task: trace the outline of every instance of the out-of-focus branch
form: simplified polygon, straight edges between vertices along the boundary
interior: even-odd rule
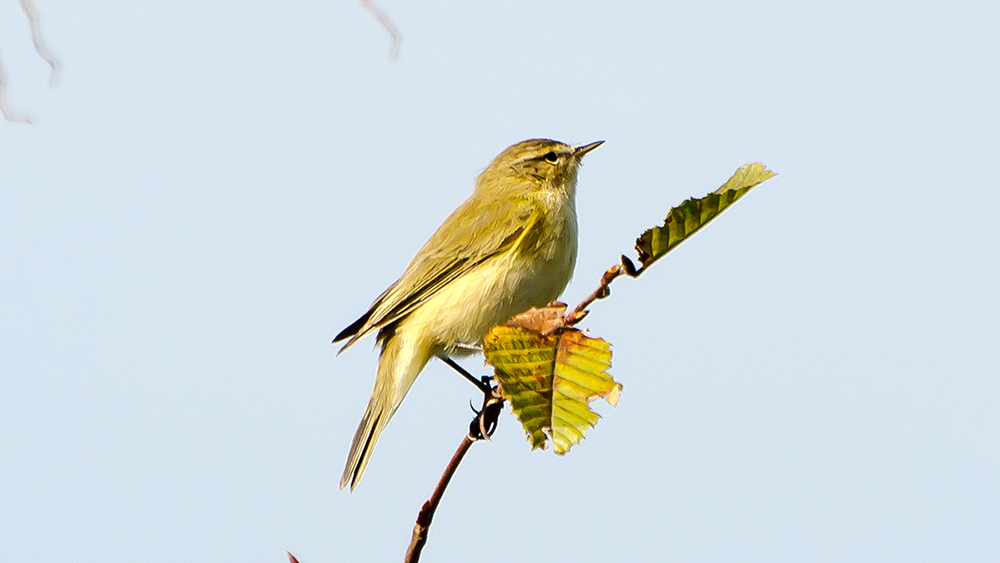
[[[389,61],[395,61],[398,57],[399,50],[401,43],[401,34],[394,24],[375,2],[374,0],[359,0],[360,4],[375,17],[378,22],[384,27],[389,34],[392,42],[389,54]]]
[[[45,45],[41,35],[41,30],[38,13],[31,0],[20,0],[21,7],[28,21],[30,32],[36,52],[50,67],[50,86],[54,86],[57,80],[59,66],[58,62]],[[29,116],[14,111],[8,106],[6,92],[6,76],[1,62],[0,64],[0,113],[6,121],[20,123],[31,124],[32,120]]]
[[[31,35],[36,52],[51,68],[49,86],[54,86],[57,80],[59,63],[46,47],[42,38],[38,13],[31,0],[20,0],[20,4],[24,13],[28,20]]]
[[[0,65],[0,113],[6,121],[20,123],[31,124],[32,120],[26,115],[12,111],[8,106],[6,96],[6,91],[5,72],[1,62]]]

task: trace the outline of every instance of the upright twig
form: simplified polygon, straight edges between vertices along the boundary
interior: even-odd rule
[[[612,281],[624,273],[634,278],[639,276],[643,272],[645,268],[636,268],[632,261],[626,256],[622,254],[620,263],[613,266],[606,271],[602,276],[599,287],[579,304],[568,314],[564,316],[564,321],[567,326],[572,326],[578,323],[588,314],[587,307],[597,300],[606,298],[610,296],[610,285]]]
[[[591,294],[580,303],[569,313],[564,317],[566,326],[571,326],[576,324],[582,320],[589,312],[585,309],[598,299],[603,299],[611,295],[610,286],[612,281],[626,271],[621,264],[617,264],[609,268],[603,275],[599,287]]]
[[[431,497],[423,505],[417,517],[412,536],[404,561],[411,563],[419,561],[420,555],[426,542],[428,530],[437,507],[447,486],[462,460],[474,441],[470,436],[466,435],[456,451],[439,481]]]
[[[483,406],[471,423],[469,430],[457,449],[441,477],[432,495],[422,506],[418,514],[404,561],[408,563],[417,563],[426,541],[429,528],[436,510],[451,479],[465,455],[476,441],[488,439],[496,428],[496,424],[504,402],[497,386],[489,386],[489,378],[483,377],[482,382],[488,389],[484,394]]]

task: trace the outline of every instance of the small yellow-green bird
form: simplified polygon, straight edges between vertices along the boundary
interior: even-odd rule
[[[424,366],[432,357],[474,354],[488,329],[533,306],[541,307],[556,299],[571,279],[577,255],[577,221],[574,201],[578,170],[583,156],[604,142],[600,141],[576,147],[547,139],[533,139],[514,144],[499,154],[477,178],[473,195],[455,210],[416,254],[400,278],[376,299],[367,312],[335,337],[334,343],[350,337],[341,351],[377,328],[377,342],[382,345],[373,394],[354,437],[339,488],[351,483],[351,491],[359,484],[379,437]]]

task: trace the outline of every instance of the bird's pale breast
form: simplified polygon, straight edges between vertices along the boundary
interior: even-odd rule
[[[452,354],[463,354],[469,346],[478,346],[486,330],[533,306],[542,306],[557,298],[569,282],[574,269],[577,251],[577,226],[575,212],[571,205],[557,207],[545,217],[557,236],[533,249],[516,248],[487,260],[463,276],[451,282],[413,312],[405,321],[402,330],[409,331],[414,329],[433,339],[436,349]]]

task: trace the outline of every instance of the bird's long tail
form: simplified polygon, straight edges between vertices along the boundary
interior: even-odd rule
[[[403,335],[397,333],[385,341],[380,357],[373,393],[361,422],[355,433],[340,484],[342,490],[349,482],[352,492],[360,481],[382,432],[397,409],[416,378],[431,356],[430,352],[418,344],[407,340]]]

